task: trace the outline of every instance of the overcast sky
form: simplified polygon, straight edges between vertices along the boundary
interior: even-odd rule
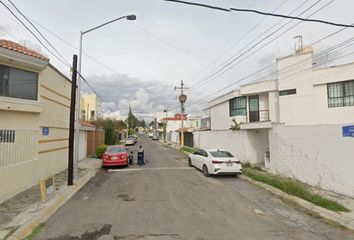
[[[266,80],[275,76],[269,75],[274,69],[270,68],[254,76],[212,95],[216,91],[270,64],[275,63],[277,57],[282,57],[293,53],[295,41],[293,37],[297,35],[303,35],[304,46],[342,28],[315,23],[302,23],[286,31],[299,22],[270,17],[266,17],[250,13],[224,12],[156,0],[62,0],[58,1],[38,0],[13,0],[20,10],[33,21],[42,25],[72,45],[78,46],[80,30],[86,30],[109,20],[128,14],[137,14],[137,20],[133,22],[124,19],[84,35],[83,51],[91,57],[83,56],[82,73],[101,96],[103,111],[112,116],[125,115],[130,103],[136,115],[146,117],[166,108],[177,111],[178,103],[174,86],[179,84],[183,78],[187,87],[192,87],[188,91],[187,112],[196,113],[207,106],[207,101],[251,81]],[[354,4],[351,0],[200,0],[198,2],[227,7],[250,8],[271,12],[276,9],[277,13],[288,14],[297,9],[292,15],[296,16],[304,12],[300,17],[308,17],[316,11],[319,11],[310,17],[349,24],[354,23],[353,11]],[[4,7],[0,5],[0,37],[21,42],[48,55],[52,64],[68,75],[69,69],[46,51],[17,21]],[[214,72],[228,60],[238,56],[246,49],[251,47],[267,35],[271,35],[267,39],[261,42],[251,51],[234,62],[242,61],[220,76],[210,79],[202,85],[195,85]],[[347,29],[313,46],[317,53],[354,36],[354,29]],[[78,51],[57,38],[43,28],[39,27],[42,32],[62,54],[68,62],[72,62],[72,55]],[[327,64],[332,64],[331,59],[354,50],[350,47],[323,57],[321,61]],[[338,59],[335,64],[353,61],[354,53],[344,58]],[[258,51],[247,59],[241,60],[254,50]],[[9,5],[7,0],[2,1]],[[268,42],[267,46],[261,47]]]

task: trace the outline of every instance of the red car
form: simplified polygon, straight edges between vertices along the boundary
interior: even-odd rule
[[[114,166],[128,166],[128,154],[124,148],[123,146],[108,146],[102,157],[102,165],[103,167]]]

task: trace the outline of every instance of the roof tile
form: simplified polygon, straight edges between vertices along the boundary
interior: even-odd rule
[[[42,60],[49,61],[49,59],[43,55],[37,52],[27,48],[24,46],[18,43],[13,42],[13,41],[2,39],[0,39],[0,47],[3,48],[20,53],[24,54],[25,55],[37,58]]]

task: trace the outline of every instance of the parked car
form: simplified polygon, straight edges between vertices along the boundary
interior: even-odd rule
[[[128,166],[128,154],[125,149],[124,146],[116,145],[114,146],[108,146],[106,150],[102,156],[102,165],[103,167],[114,166]]]
[[[125,144],[126,146],[130,145],[134,145],[135,143],[135,142],[134,138],[130,137],[129,137],[125,139]]]
[[[149,132],[148,135],[149,138],[153,138],[154,134],[151,132]]]
[[[155,134],[152,138],[152,140],[159,140],[159,137],[156,135]]]
[[[242,173],[242,167],[240,161],[229,152],[225,150],[219,149],[200,149],[193,153],[189,155],[188,162],[189,166],[193,166],[203,171],[204,176],[208,177],[210,175],[238,175]]]
[[[137,136],[135,135],[129,135],[128,138],[133,139],[135,145],[136,142],[137,144]]]

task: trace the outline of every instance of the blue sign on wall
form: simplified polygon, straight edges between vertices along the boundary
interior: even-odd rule
[[[49,134],[49,128],[47,127],[42,127],[42,135],[44,136],[48,136]]]
[[[343,126],[342,129],[343,133],[343,137],[354,137],[354,125],[349,125],[351,126]]]

